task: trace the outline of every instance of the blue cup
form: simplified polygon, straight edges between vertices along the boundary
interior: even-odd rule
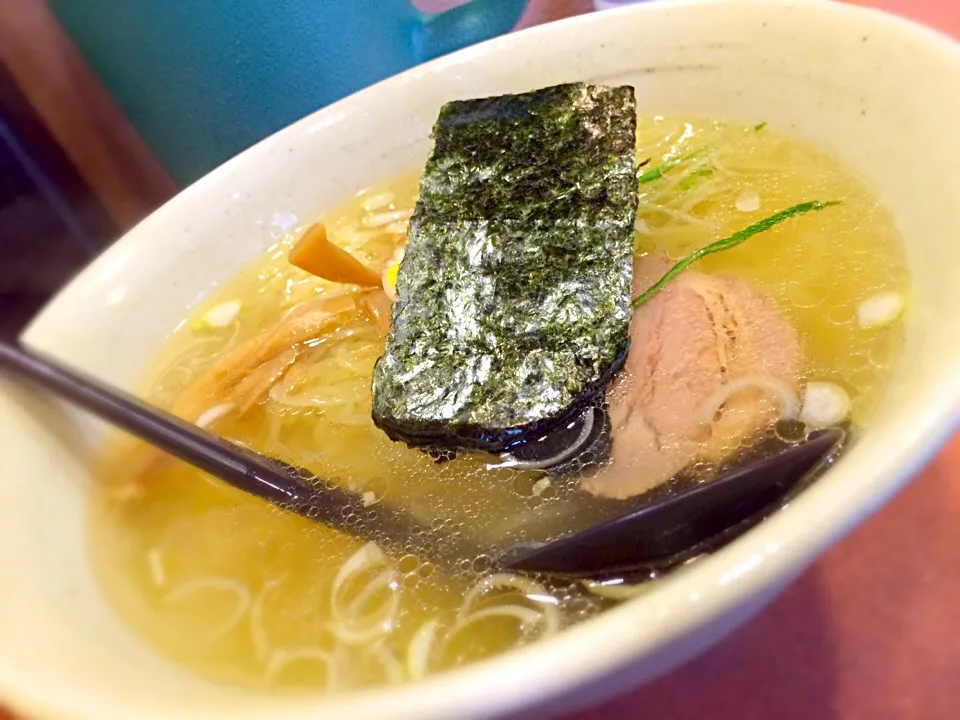
[[[474,0],[444,13],[421,13],[405,0],[48,0],[49,6],[125,113],[177,182],[186,185],[235,154],[294,121],[361,88],[440,55],[511,30],[521,16],[527,0]]]

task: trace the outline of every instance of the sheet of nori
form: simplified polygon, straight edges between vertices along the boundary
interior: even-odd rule
[[[623,363],[629,344],[630,299],[637,191],[634,161],[636,114],[633,88],[572,83],[526,93],[446,103],[433,129],[434,147],[426,165],[401,267],[385,354],[377,361],[373,383],[373,420],[392,439],[436,450],[476,449],[497,452],[542,435],[557,424],[569,421],[601,395]]]

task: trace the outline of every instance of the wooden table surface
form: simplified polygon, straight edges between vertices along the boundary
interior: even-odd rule
[[[826,554],[767,609],[712,650],[652,684],[590,710],[562,720],[624,720],[636,718],[676,720],[960,720],[960,438],[959,434],[912,484],[880,512]],[[960,0],[854,0],[917,19],[960,38]],[[530,25],[589,10],[590,0],[533,0],[522,25]],[[0,720],[14,720],[1,709]]]

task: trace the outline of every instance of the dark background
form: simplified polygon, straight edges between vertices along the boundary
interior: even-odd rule
[[[0,335],[8,337],[16,333],[52,293],[68,280],[118,234],[118,229],[20,92],[9,72],[0,65]]]

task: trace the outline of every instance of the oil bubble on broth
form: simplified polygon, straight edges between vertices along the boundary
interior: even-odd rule
[[[196,470],[120,439],[108,451],[90,522],[92,552],[102,590],[124,621],[158,652],[208,678],[266,691],[336,691],[408,681],[488,657],[557,632],[639,592],[616,583],[603,585],[502,573],[486,553],[439,562],[418,556],[413,541],[405,552],[354,538],[264,504]],[[212,290],[162,346],[143,385],[144,396],[228,438],[307,470],[328,484],[357,491],[367,504],[383,503],[408,509],[425,526],[470,538],[482,546],[556,538],[608,512],[609,503],[585,494],[576,482],[535,471],[491,467],[491,457],[465,453],[439,464],[426,454],[391,441],[371,421],[371,375],[384,349],[384,333],[352,288],[310,276],[286,261],[299,229],[273,246],[234,279]],[[855,429],[868,425],[903,345],[903,327],[898,317],[864,327],[861,303],[886,292],[905,297],[908,279],[903,249],[891,216],[866,187],[834,158],[772,130],[697,118],[667,118],[640,117],[636,158],[663,173],[641,185],[635,237],[638,256],[663,256],[675,260],[789,206],[815,198],[843,200],[836,208],[793,219],[730,250],[705,257],[693,268],[700,274],[738,278],[771,298],[795,330],[803,353],[799,380],[841,387],[850,402],[846,419]],[[417,193],[418,174],[412,173],[366,190],[323,218],[329,238],[371,268],[387,268],[402,247]],[[307,341],[280,335],[272,373],[236,377],[231,401],[211,396],[187,410],[182,398],[225,357],[241,358],[252,340],[294,318],[313,323],[309,308],[320,308],[336,319],[319,318]],[[685,468],[690,483],[707,480],[719,465],[703,458]],[[789,444],[802,439],[803,425],[773,425],[767,434]],[[570,476],[597,477],[605,468],[588,461]]]

